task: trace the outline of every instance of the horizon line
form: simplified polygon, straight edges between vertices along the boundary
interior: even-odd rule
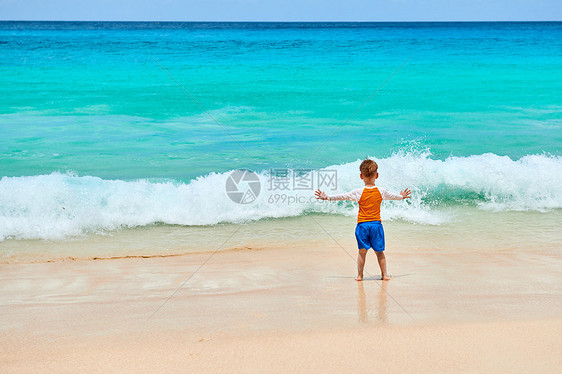
[[[317,20],[312,21],[300,20],[285,21],[281,20],[272,21],[248,20],[228,20],[224,21],[218,20],[138,20],[58,20],[22,19],[0,19],[0,22],[133,22],[143,23],[150,22],[175,23],[260,23],[449,23],[453,22],[458,23],[485,23],[496,22],[500,23],[519,22],[526,22],[530,23],[537,22],[562,22],[562,20],[389,20],[379,21],[373,20],[367,21],[363,20],[359,21],[341,20],[337,21],[331,20],[327,21]]]

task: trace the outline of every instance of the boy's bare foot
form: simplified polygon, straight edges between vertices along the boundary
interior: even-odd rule
[[[386,281],[391,279],[390,276],[386,275],[382,275],[381,278],[381,280],[385,280]]]
[[[354,279],[357,281],[362,281],[363,279],[363,277],[362,276],[358,276]]]

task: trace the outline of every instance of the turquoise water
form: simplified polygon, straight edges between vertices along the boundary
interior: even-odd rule
[[[561,208],[562,160],[562,23],[156,23],[46,22],[0,22],[0,203],[0,238],[62,238],[86,232],[157,223],[200,225],[321,212],[352,214],[352,207],[344,205],[333,207],[311,203],[244,206],[233,204],[225,195],[224,184],[230,170],[245,168],[258,171],[264,187],[269,168],[337,168],[340,191],[357,186],[357,160],[370,155],[379,161],[383,186],[398,189],[408,183],[420,199],[403,208],[392,206],[388,217],[432,224],[446,219],[434,212],[436,206],[465,204],[485,209],[546,211]],[[301,197],[310,192],[291,192]]]

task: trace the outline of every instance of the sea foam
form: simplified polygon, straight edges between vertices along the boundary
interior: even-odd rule
[[[314,199],[312,188],[297,190],[290,184],[287,189],[273,189],[269,171],[259,171],[260,192],[255,200],[247,204],[239,204],[232,201],[226,193],[225,184],[231,172],[210,174],[196,178],[188,183],[173,181],[166,182],[107,180],[92,176],[78,176],[70,172],[18,177],[3,177],[0,181],[0,240],[13,239],[61,239],[91,233],[107,232],[118,228],[144,226],[156,223],[184,225],[212,225],[222,223],[239,223],[267,218],[290,217],[313,213],[341,214],[352,217],[356,214],[358,204],[349,202],[321,202]],[[432,159],[428,152],[399,152],[387,158],[377,159],[380,176],[376,184],[396,193],[407,187],[412,189],[412,200],[384,202],[382,220],[400,219],[420,224],[440,224],[452,219],[446,212],[448,206],[467,205],[494,211],[544,211],[562,208],[562,157],[550,155],[529,155],[517,160],[493,154],[485,154],[466,157],[450,157],[444,160]],[[337,188],[327,193],[343,192],[362,186],[358,169],[361,159],[347,164],[328,166],[322,169],[337,173]],[[317,187],[316,170],[311,170],[313,187]]]

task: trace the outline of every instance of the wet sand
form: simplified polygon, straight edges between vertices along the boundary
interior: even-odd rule
[[[289,248],[245,249],[167,257],[64,261],[26,264],[0,264],[1,325],[0,330],[0,372],[97,372],[148,371],[197,372],[316,371],[335,372],[385,370],[408,372],[446,371],[477,372],[558,372],[561,363],[562,257],[554,252],[474,251],[459,253],[430,250],[386,252],[392,281],[380,282],[375,256],[368,253],[365,282],[355,282],[355,250],[346,250],[333,243],[323,246],[310,243]]]
[[[115,230],[101,234],[92,234],[59,240],[0,240],[0,263],[14,263],[43,262],[68,258],[78,258],[168,255],[213,252],[222,245],[221,249],[242,248],[264,249],[276,247],[333,246],[334,240],[349,250],[354,250],[356,245],[354,235],[356,216],[346,216],[318,214],[294,217],[262,220],[240,224],[224,224],[209,226],[154,225]],[[414,252],[436,251],[461,253],[478,251],[485,252],[509,251],[531,253],[559,253],[561,240],[560,227],[562,220],[562,210],[555,210],[547,213],[537,212],[491,212],[472,207],[442,210],[434,214],[448,216],[448,222],[438,225],[415,224],[400,220],[384,222],[387,249],[394,253],[408,254]]]

